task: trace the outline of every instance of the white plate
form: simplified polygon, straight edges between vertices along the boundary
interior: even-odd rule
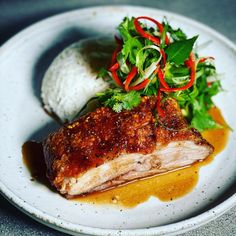
[[[85,37],[109,34],[114,34],[116,27],[124,16],[130,16],[147,15],[161,20],[165,15],[173,26],[181,27],[190,37],[199,33],[199,44],[212,40],[212,42],[208,47],[201,51],[201,55],[211,55],[215,57],[218,71],[223,77],[222,82],[225,92],[217,96],[216,103],[222,110],[224,116],[232,128],[236,130],[236,111],[235,107],[236,95],[236,48],[231,42],[219,34],[205,26],[187,18],[171,13],[149,8],[124,6],[108,7],[98,7],[73,11],[44,20],[28,28],[17,35],[0,48],[0,123],[1,127],[0,138],[0,188],[3,195],[20,209],[32,217],[47,225],[72,234],[85,233],[99,235],[154,235],[173,234],[183,232],[208,222],[226,211],[236,203],[235,185],[236,167],[236,157],[235,153],[236,139],[235,132],[231,133],[229,142],[224,151],[209,165],[201,168],[200,177],[197,185],[191,193],[177,200],[170,202],[162,202],[154,198],[132,209],[120,210],[112,207],[83,204],[72,201],[68,201],[39,183],[30,181],[30,175],[22,160],[21,147],[24,142],[33,138],[42,139],[55,125],[51,118],[43,111],[39,95],[42,76],[51,61],[62,48],[73,42]]]

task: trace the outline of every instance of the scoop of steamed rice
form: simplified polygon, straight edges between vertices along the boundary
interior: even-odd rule
[[[60,53],[54,60],[46,72],[42,82],[41,95],[45,109],[50,113],[54,114],[63,122],[73,120],[89,100],[96,95],[96,93],[103,91],[109,87],[109,84],[101,78],[97,77],[99,69],[103,67],[107,67],[111,58],[112,51],[114,47],[113,41],[109,39],[99,39],[89,38],[91,39],[82,40],[69,46]]]

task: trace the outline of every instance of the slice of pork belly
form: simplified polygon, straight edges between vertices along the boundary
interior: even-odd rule
[[[156,98],[143,97],[140,105],[136,108],[130,111],[123,111],[119,113],[113,112],[110,108],[104,107],[99,108],[74,122],[64,126],[59,131],[49,135],[43,144],[44,148],[44,154],[47,167],[47,174],[51,182],[60,192],[68,197],[71,197],[96,191],[100,191],[143,178],[185,167],[202,160],[208,156],[213,152],[213,148],[201,135],[197,130],[189,127],[182,114],[176,102],[172,99],[167,99],[162,105],[164,116],[157,118],[156,111]]]

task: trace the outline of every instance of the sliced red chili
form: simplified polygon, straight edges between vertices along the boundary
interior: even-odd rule
[[[156,24],[159,29],[160,33],[162,33],[164,29],[163,25],[161,23],[154,19],[150,17],[144,16],[140,16],[134,19],[134,24],[137,31],[142,37],[146,38],[151,41],[155,44],[159,46],[160,44],[160,38],[157,37],[150,34],[143,30],[143,29],[139,23],[139,20],[142,19],[148,20]],[[169,39],[167,35],[166,34],[165,41],[167,45],[169,43]]]
[[[118,45],[122,45],[123,43],[122,39],[117,36],[116,34],[114,37],[116,42]]]
[[[122,88],[123,88],[123,84],[121,80],[117,74],[116,70],[112,71],[111,71],[113,79],[118,86]]]
[[[122,45],[122,40],[120,44],[120,41],[117,39],[119,38],[115,36],[116,41],[118,45],[116,49],[114,51],[112,55],[111,66],[108,70],[111,71],[113,79],[118,86],[122,88],[123,88],[123,84],[121,79],[119,77],[117,73],[118,68],[119,70],[119,65],[117,61],[117,54],[121,51]]]
[[[209,59],[214,60],[216,58],[212,57],[203,57],[205,58],[200,58],[198,62],[198,63],[202,63]]]
[[[207,82],[207,86],[210,87],[211,86],[213,82]]]
[[[110,71],[114,71],[118,69],[119,67],[119,63],[117,61],[115,64],[111,66],[108,70]]]
[[[158,66],[156,70],[155,69],[155,73],[157,73],[157,75],[161,84],[164,88],[168,88],[169,89],[170,88],[168,84],[166,82],[164,76],[164,74],[160,67]]]
[[[119,70],[119,65],[117,61],[115,64],[111,66],[108,70],[112,73],[112,77],[115,82],[119,87],[123,88],[123,84],[117,73],[118,68]]]
[[[160,52],[162,56],[163,60],[163,68],[165,66],[166,62],[166,55],[163,49],[160,49]]]
[[[146,87],[146,86],[149,82],[149,79],[145,79],[145,80],[138,84],[139,85],[134,86],[130,86],[129,89],[132,90],[136,90],[137,91],[142,89]]]
[[[125,90],[128,91],[129,91],[129,86],[132,80],[135,76],[137,73],[138,72],[137,67],[133,66],[131,70],[127,76],[125,82]]]
[[[161,91],[168,92],[172,92],[181,91],[185,90],[189,88],[194,85],[196,72],[194,58],[192,51],[189,58],[185,63],[190,70],[190,79],[188,83],[184,86],[175,88],[161,88]]]
[[[118,45],[116,49],[114,51],[112,55],[111,64],[112,65],[116,63],[117,59],[117,55],[121,50],[121,46]]]
[[[112,55],[111,65],[113,65],[117,60],[117,54],[121,51],[123,42],[119,37],[115,35],[114,37],[117,44],[117,47],[114,51]]]

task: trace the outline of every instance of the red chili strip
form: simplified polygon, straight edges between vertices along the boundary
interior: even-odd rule
[[[207,82],[207,86],[210,87],[211,86],[213,82]]]
[[[123,84],[121,80],[117,74],[117,70],[119,69],[119,65],[117,61],[115,64],[111,66],[108,70],[112,73],[113,80],[114,80],[116,84],[122,88],[123,88]]]
[[[163,68],[165,66],[166,62],[166,55],[163,49],[160,49],[160,52],[162,56],[163,60]]]
[[[162,86],[167,89],[170,89],[169,85],[166,83],[164,76],[164,74],[160,67],[157,67],[157,70],[156,68],[155,73],[157,73],[157,75]]]
[[[125,90],[128,91],[129,91],[129,86],[132,80],[135,76],[137,73],[138,72],[137,67],[133,66],[131,70],[127,76],[125,82]]]
[[[111,64],[111,65],[115,64],[117,60],[117,54],[121,51],[121,47],[119,44],[115,50],[114,51],[112,55]]]
[[[108,70],[111,71],[113,79],[118,86],[122,88],[123,88],[123,84],[117,73],[118,68],[119,70],[119,65],[117,61],[117,55],[121,50],[122,46],[122,42],[120,45],[118,42],[118,37],[115,37],[116,41],[118,45],[116,49],[114,51],[112,55],[111,66]]]
[[[123,43],[122,39],[117,36],[116,34],[114,37],[116,42],[118,45],[122,45]]]
[[[209,59],[214,60],[216,58],[212,57],[203,57],[205,58],[200,58],[198,62],[198,63],[202,63]]]
[[[155,44],[159,46],[160,44],[160,38],[154,36],[150,34],[143,30],[143,29],[139,23],[140,18],[141,19],[145,19],[150,21],[157,25],[157,26],[159,29],[160,33],[162,33],[164,29],[162,24],[154,19],[146,16],[140,16],[134,19],[134,24],[137,31],[142,37],[146,38],[151,41]],[[167,35],[166,34],[165,41],[167,45],[169,43],[169,39]]]
[[[195,79],[196,72],[194,58],[192,51],[189,58],[186,62],[186,65],[189,67],[190,71],[190,79],[188,83],[184,86],[176,88],[161,88],[161,91],[167,92],[171,92],[182,91],[187,89],[191,87],[192,86],[193,86]]]
[[[168,36],[166,34],[165,38],[165,42],[167,46],[170,42]]]
[[[118,69],[119,67],[119,63],[117,61],[115,64],[111,66],[108,70],[110,71],[114,71]]]
[[[114,37],[117,44],[117,47],[114,51],[112,55],[112,62],[111,63],[112,65],[116,62],[117,54],[121,51],[123,42],[119,37],[115,35]]]
[[[113,79],[118,86],[122,88],[123,88],[123,84],[121,80],[117,74],[116,70],[112,71],[111,71]]]
[[[138,84],[139,85],[134,86],[130,86],[129,89],[132,90],[136,90],[137,91],[142,89],[146,87],[146,86],[149,82],[149,79],[145,79],[145,80]]]

